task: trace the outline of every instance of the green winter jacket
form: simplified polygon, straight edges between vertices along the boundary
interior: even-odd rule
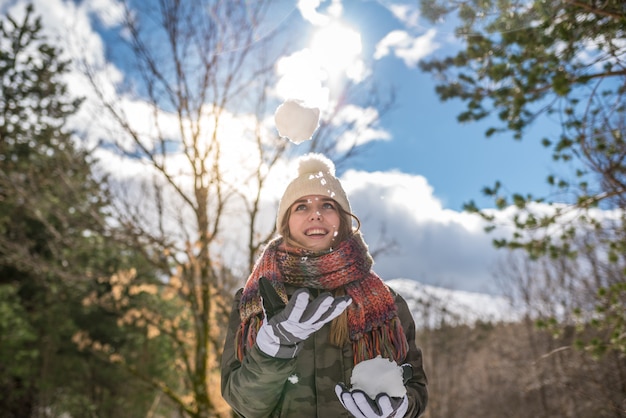
[[[255,344],[240,363],[236,357],[235,342],[235,335],[240,323],[238,308],[242,292],[241,288],[236,295],[229,321],[229,327],[224,348],[221,367],[221,384],[222,396],[239,415],[246,418],[265,417],[303,417],[334,418],[351,416],[342,406],[335,393],[335,385],[341,381],[349,386],[353,362],[352,344],[347,344],[341,348],[329,344],[330,323],[326,325],[303,342],[304,346],[295,359],[277,359],[262,353]],[[409,345],[409,351],[405,363],[410,363],[413,368],[413,376],[406,385],[409,402],[409,407],[405,417],[417,417],[423,413],[427,403],[427,380],[423,367],[421,350],[416,346],[414,321],[406,303],[401,296],[392,291],[398,311]],[[286,290],[290,295],[295,288]]]

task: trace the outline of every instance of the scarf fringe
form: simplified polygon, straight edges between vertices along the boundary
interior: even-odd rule
[[[395,317],[390,322],[388,326],[378,327],[367,333],[361,335],[357,340],[353,341],[354,364],[369,359],[374,358],[379,355],[384,358],[392,359],[398,363],[403,362],[408,352],[408,343],[401,325],[399,318]]]
[[[257,316],[250,319],[250,323],[247,327],[243,322],[238,329],[235,337],[236,345],[236,353],[239,361],[242,361],[246,352],[248,348],[252,347],[255,343],[258,332],[262,324],[262,321],[260,317]]]
[[[395,317],[390,322],[389,326],[384,326],[373,329],[369,332],[361,335],[358,339],[352,342],[353,348],[353,359],[355,364],[368,359],[374,358],[379,355],[384,358],[392,359],[398,363],[403,362],[408,352],[408,343],[405,337],[399,318]],[[242,361],[247,350],[253,346],[262,322],[261,318],[257,316],[251,319],[248,327],[243,324],[239,327],[235,338],[237,342],[236,350],[239,361]]]

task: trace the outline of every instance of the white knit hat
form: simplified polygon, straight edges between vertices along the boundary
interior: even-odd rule
[[[330,197],[334,200],[347,212],[351,212],[350,205],[346,194],[339,181],[335,176],[335,168],[334,163],[323,155],[318,153],[309,153],[299,158],[298,175],[287,187],[281,200],[280,201],[277,216],[277,227],[279,230],[287,211],[295,201],[304,196],[311,195],[321,195]]]

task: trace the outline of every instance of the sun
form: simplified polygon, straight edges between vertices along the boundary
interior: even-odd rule
[[[365,66],[361,57],[362,49],[361,36],[358,32],[336,21],[322,26],[315,32],[306,48],[278,60],[276,69],[279,80],[275,88],[276,94],[283,99],[296,99],[304,101],[307,106],[325,109],[335,93],[341,90],[341,84],[347,79],[359,83],[365,78]]]
[[[326,25],[319,29],[314,35],[311,41],[310,49],[314,57],[318,62],[320,67],[328,74],[329,78],[334,78],[345,76],[352,78],[357,70],[354,66],[361,62],[360,56],[362,51],[361,37],[359,32],[337,22]]]

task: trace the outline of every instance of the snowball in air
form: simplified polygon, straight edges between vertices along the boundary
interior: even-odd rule
[[[357,389],[361,390],[367,394],[370,398],[375,399],[378,394],[385,393],[391,397],[403,397],[406,393],[406,389],[404,385],[402,368],[394,361],[383,358],[380,355],[375,358],[363,361],[357,364],[353,370],[351,380],[352,390]]]
[[[301,101],[289,99],[284,102],[277,108],[274,116],[276,125],[278,132],[281,137],[286,137],[291,141],[297,144],[310,139],[317,128],[319,124],[319,120],[320,110],[316,108],[312,108],[304,106]]]

